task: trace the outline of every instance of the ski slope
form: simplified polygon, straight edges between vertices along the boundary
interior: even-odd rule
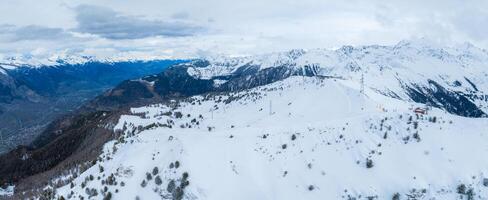
[[[483,118],[465,118],[449,114],[437,109],[429,110],[426,115],[416,115],[411,109],[425,106],[383,96],[369,89],[361,95],[358,84],[349,80],[308,77],[291,77],[281,81],[240,92],[199,96],[194,96],[183,100],[131,109],[132,115],[123,115],[114,129],[121,134],[119,139],[106,144],[97,164],[80,174],[71,183],[56,190],[58,197],[101,199],[107,198],[118,199],[184,199],[235,200],[260,199],[264,200],[285,199],[406,199],[484,199],[488,198],[488,159],[483,159],[488,152],[488,136],[484,131],[488,124],[488,120]]]

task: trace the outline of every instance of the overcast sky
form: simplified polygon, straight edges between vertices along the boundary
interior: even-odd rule
[[[55,53],[107,56],[114,55],[144,55],[178,57],[193,57],[214,54],[245,55],[298,48],[334,48],[343,45],[393,44],[403,39],[426,38],[447,44],[470,42],[477,46],[484,48],[488,48],[488,0],[442,0],[437,1],[417,0],[369,0],[336,0],[214,0],[140,0],[134,1],[120,0],[3,0],[0,3],[0,54],[7,55],[20,54],[38,56],[48,56]]]

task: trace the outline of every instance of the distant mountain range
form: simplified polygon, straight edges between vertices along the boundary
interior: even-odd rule
[[[185,62],[181,60],[163,60],[141,61],[107,62],[86,60],[77,64],[67,64],[71,62],[58,60],[58,64],[51,66],[38,66],[11,64],[0,64],[0,152],[10,149],[20,144],[28,144],[54,119],[75,109],[84,102],[98,95],[116,85],[121,81],[160,72],[170,65]]]

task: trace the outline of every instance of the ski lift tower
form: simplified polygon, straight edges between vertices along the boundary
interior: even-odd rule
[[[364,80],[364,71],[362,67],[358,64],[356,60],[347,53],[344,54],[351,59],[358,68],[359,66],[360,72],[361,70],[360,86],[360,95],[361,93],[364,97],[365,95],[365,90],[364,92],[365,87]]]
[[[363,96],[364,94],[364,73],[361,69],[361,73],[360,86],[360,92]]]

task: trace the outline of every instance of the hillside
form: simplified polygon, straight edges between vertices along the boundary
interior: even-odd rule
[[[486,144],[488,137],[478,131],[487,125],[487,119],[473,119],[456,116],[434,108],[424,115],[414,113],[412,108],[425,107],[420,104],[408,103],[379,95],[371,90],[366,90],[363,96],[359,91],[358,85],[347,80],[310,77],[291,77],[269,85],[234,93],[210,95],[199,95],[167,104],[157,104],[131,109],[132,115],[123,115],[114,129],[124,132],[117,139],[106,144],[97,164],[78,176],[72,183],[56,190],[58,196],[77,198],[90,196],[94,199],[101,199],[110,194],[114,199],[241,199],[392,199],[397,193],[401,199],[425,199],[488,198],[487,162],[479,157],[487,153]]]
[[[122,81],[160,72],[170,65],[182,62],[178,60],[127,61],[123,62],[109,62],[93,61],[71,64],[66,61],[59,60],[56,65],[45,65],[39,66],[8,64],[0,64],[0,154],[19,145],[28,145],[55,119],[75,110],[84,103],[113,87]]]

